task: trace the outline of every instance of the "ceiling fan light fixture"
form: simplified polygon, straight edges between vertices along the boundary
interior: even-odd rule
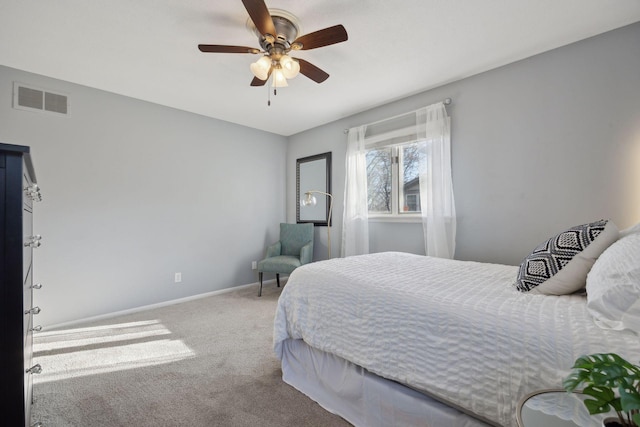
[[[255,75],[254,76],[261,80],[267,80],[269,75],[269,71],[272,65],[270,57],[265,55],[263,56],[254,63],[250,65],[251,72]]]
[[[287,55],[283,55],[280,60],[280,66],[282,67],[282,71],[284,75],[287,79],[291,79],[296,77],[299,73],[300,69],[300,63]]]
[[[296,77],[299,73],[317,83],[322,83],[328,78],[329,74],[305,60],[292,58],[287,55],[290,51],[310,50],[348,41],[348,35],[343,25],[336,25],[299,36],[301,32],[299,20],[288,12],[277,9],[269,9],[264,0],[241,0],[249,16],[246,22],[247,27],[258,39],[261,49],[246,46],[207,44],[198,44],[198,48],[201,52],[212,53],[236,53],[261,54],[265,55],[249,66],[254,77],[250,83],[252,87],[264,86],[273,75],[271,81],[274,88],[288,86],[287,80]]]
[[[276,68],[273,72],[272,74],[273,78],[273,86],[277,88],[282,87],[287,87],[288,85],[287,80],[281,68]]]

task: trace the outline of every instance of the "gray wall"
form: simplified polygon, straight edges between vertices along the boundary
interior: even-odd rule
[[[250,261],[261,259],[266,244],[277,239],[279,222],[285,220],[286,138],[279,136],[89,88],[0,66],[0,142],[30,146],[43,195],[35,213],[35,231],[44,237],[35,257],[35,279],[44,285],[34,296],[42,311],[37,320],[45,326],[190,296],[257,281]],[[68,94],[71,104],[69,117],[13,109],[11,101],[12,85],[14,81]],[[182,283],[174,283],[174,272],[182,272]]]
[[[376,108],[290,137],[287,164],[287,218],[295,221],[295,162],[297,158],[328,151],[333,151],[333,190],[335,197],[332,253],[339,253],[343,204],[344,182],[345,129],[393,116],[451,97],[454,103],[447,107],[452,119],[452,164],[458,223],[456,259],[517,264],[540,242],[569,226],[609,217],[621,228],[640,222],[640,23],[629,26]],[[424,254],[421,224],[399,224],[371,223],[371,251],[398,250]],[[326,228],[317,229],[319,259],[326,256]]]

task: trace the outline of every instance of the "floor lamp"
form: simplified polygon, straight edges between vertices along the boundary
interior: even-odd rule
[[[332,209],[333,199],[332,195],[329,193],[316,190],[312,190],[305,192],[305,198],[300,201],[302,206],[315,206],[317,203],[316,197],[312,194],[319,194],[323,195],[328,196],[330,201],[327,222],[328,246],[328,258],[331,259],[331,251],[330,226]]]

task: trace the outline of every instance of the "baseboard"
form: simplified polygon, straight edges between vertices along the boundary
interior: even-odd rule
[[[42,331],[68,327],[88,322],[103,320],[123,315],[131,314],[172,305],[186,302],[207,297],[226,293],[255,286],[255,287],[259,287],[259,282],[255,282],[249,284],[236,286],[200,294],[162,302],[133,308],[80,319],[75,320],[52,325],[43,328]],[[264,280],[262,284],[275,284],[277,279],[271,279],[269,280]],[[287,277],[280,277],[283,279]]]

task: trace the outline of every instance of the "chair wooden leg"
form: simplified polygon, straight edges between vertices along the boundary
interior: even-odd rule
[[[259,283],[260,281],[259,295],[257,296],[261,297],[262,292],[263,278],[263,273],[261,272],[259,272]]]
[[[280,286],[280,281],[279,274],[276,274],[277,284],[278,289]]]

